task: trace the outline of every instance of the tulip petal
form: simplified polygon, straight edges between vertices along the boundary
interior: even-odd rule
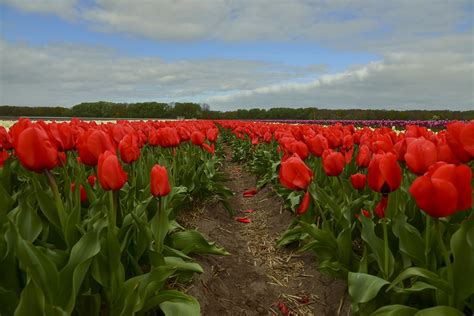
[[[236,217],[235,220],[242,223],[249,223],[252,221],[249,218],[245,217]]]

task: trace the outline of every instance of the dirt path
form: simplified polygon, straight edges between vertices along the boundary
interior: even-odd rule
[[[277,303],[283,303],[291,315],[348,315],[350,308],[345,283],[328,277],[317,271],[315,257],[310,254],[298,255],[289,249],[275,250],[275,241],[291,221],[291,215],[281,209],[281,202],[267,187],[251,198],[243,198],[242,193],[246,190],[255,187],[255,178],[247,173],[236,163],[226,161],[223,171],[229,174],[232,180],[227,184],[236,194],[230,201],[236,212],[253,208],[254,213],[237,215],[249,217],[253,222],[246,224],[235,221],[219,203],[208,204],[180,219],[187,226],[194,227],[210,239],[226,249],[232,255],[227,257],[209,256],[198,256],[197,260],[206,272],[196,277],[188,293],[196,297],[200,303],[203,315],[282,315]]]

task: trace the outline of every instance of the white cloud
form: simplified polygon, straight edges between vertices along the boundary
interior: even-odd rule
[[[367,0],[356,1],[342,0],[319,0],[315,1],[301,0],[242,0],[238,1],[218,0],[163,0],[159,1],[145,0],[96,0],[95,5],[82,9],[82,17],[95,27],[105,31],[123,32],[160,40],[187,40],[214,39],[228,41],[254,41],[258,40],[273,41],[316,41],[335,46],[351,47],[361,40],[369,37],[375,40],[382,40],[388,37],[395,41],[417,38],[427,34],[451,32],[456,29],[460,20],[470,18],[470,13],[465,9],[472,4],[468,1],[420,0],[416,1],[406,0],[389,1]]]
[[[29,46],[25,44],[13,44],[0,40],[0,79],[1,83],[0,104],[32,105],[72,105],[83,101],[98,100],[126,101],[131,100],[158,100],[169,101],[182,99],[197,100],[210,94],[249,89],[253,87],[304,78],[318,70],[323,71],[325,66],[296,67],[266,62],[216,59],[168,62],[156,57],[123,57],[106,48],[64,44],[59,44],[40,46]]]
[[[29,12],[40,13],[49,13],[54,14],[66,19],[71,19],[77,16],[78,12],[75,7],[78,0],[0,0],[0,2],[11,6],[23,11]]]
[[[271,85],[210,97],[206,101],[221,108],[245,107],[260,107],[283,106],[295,107],[308,106],[316,106],[326,108],[389,108],[398,109],[402,108],[419,109],[427,108],[436,109],[472,109],[474,102],[474,63],[472,55],[445,53],[428,53],[407,53],[387,54],[382,61],[372,62],[366,65],[334,74],[327,74],[307,83],[295,83]]]

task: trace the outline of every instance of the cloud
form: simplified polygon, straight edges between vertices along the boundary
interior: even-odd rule
[[[474,63],[472,54],[430,52],[420,53],[401,53],[387,54],[383,60],[374,62],[338,73],[322,75],[317,79],[304,83],[294,83],[270,85],[247,90],[210,97],[206,101],[220,108],[231,108],[236,106],[257,107],[285,106],[294,107],[315,106],[323,108],[352,108],[433,109],[446,109],[461,110],[472,109],[474,102]]]
[[[336,47],[352,48],[362,42],[371,41],[385,41],[388,37],[393,42],[407,41],[428,35],[445,34],[456,30],[459,26],[460,21],[468,21],[472,16],[472,3],[468,0],[451,1],[437,0],[420,0],[415,2],[408,0],[381,1],[373,0],[352,1],[348,0],[261,0],[257,1],[249,0],[232,1],[224,0],[162,0],[158,1],[146,0],[91,0],[86,3],[76,0],[0,0],[0,2],[28,12],[51,13],[67,19],[74,18],[86,22],[90,27],[100,31],[126,33],[157,40],[173,40],[178,41],[201,40],[239,41],[249,42],[262,40],[282,42],[293,41],[313,41]]]
[[[465,1],[422,0],[414,2],[409,0],[383,1],[369,0],[354,1],[344,0],[319,0],[315,1],[299,0],[244,0],[238,1],[216,0],[182,0],[178,1],[170,0],[155,1],[145,0],[96,0],[95,4],[81,10],[81,16],[98,29],[111,32],[123,32],[158,40],[198,40],[205,39],[229,41],[308,41],[323,42],[328,45],[350,47],[362,40],[383,40],[388,37],[397,42],[425,36],[429,34],[442,34],[453,31],[458,27],[459,21],[470,19],[472,11],[472,3]]]
[[[232,91],[251,89],[256,86],[262,86],[281,82],[303,79],[325,69],[323,65],[312,65],[303,67],[264,62],[221,59],[184,60],[173,62],[167,62],[157,57],[124,57],[107,48],[81,45],[57,44],[34,46],[0,41],[1,91],[0,104],[33,105],[72,105],[83,101],[102,100],[122,101],[147,100],[157,100],[170,101],[183,99],[201,101],[205,96]]]
[[[77,0],[0,0],[0,3],[6,4],[20,10],[28,12],[41,13],[49,13],[54,14],[66,19],[70,19],[74,18],[79,14],[76,8]]]

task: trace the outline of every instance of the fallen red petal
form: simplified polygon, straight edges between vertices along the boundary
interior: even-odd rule
[[[287,306],[283,303],[281,302],[280,301],[277,305],[281,313],[286,316],[289,314],[289,310]]]
[[[254,188],[255,189],[251,189],[244,192],[243,195],[245,197],[251,197],[257,194],[257,190]]]
[[[245,223],[249,223],[252,221],[248,218],[244,217],[236,217],[235,220],[239,222]]]

